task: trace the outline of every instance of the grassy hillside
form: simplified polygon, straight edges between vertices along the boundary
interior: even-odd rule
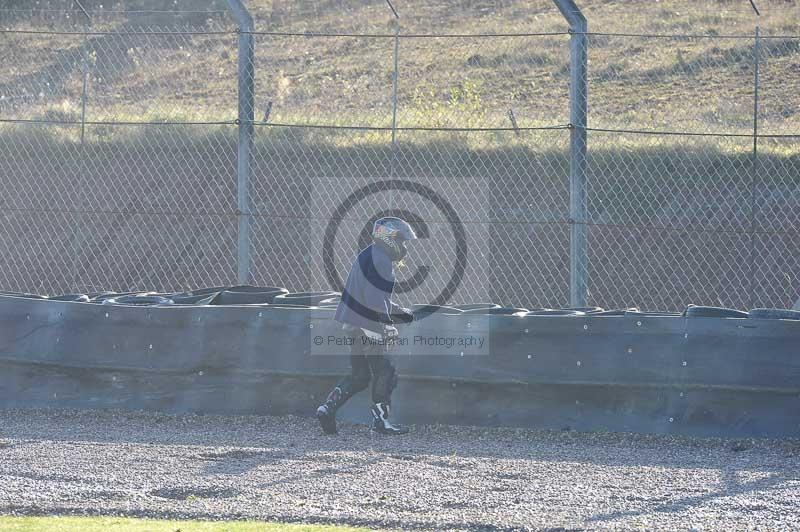
[[[231,120],[236,116],[236,51],[234,35],[156,35],[90,36],[4,34],[0,59],[7,67],[0,74],[0,112],[4,117],[80,118],[81,67],[84,56],[90,65],[88,116],[89,120]],[[590,126],[748,133],[753,127],[753,40],[717,38],[655,38],[596,35],[590,38]],[[510,127],[509,109],[520,127],[563,124],[568,118],[568,35],[528,37],[429,39],[402,38],[399,50],[399,126]],[[272,122],[389,126],[391,121],[392,38],[256,36],[257,116],[272,101]],[[760,1],[762,17],[757,20],[747,2],[635,1],[583,1],[591,31],[707,35],[752,35],[757,23],[768,37],[761,43],[761,131],[769,134],[800,131],[800,94],[789,81],[800,69],[800,10],[794,1]],[[402,33],[479,33],[564,32],[567,26],[549,0],[507,1],[397,2]],[[392,33],[394,22],[385,3],[360,1],[294,2],[249,1],[258,31]],[[136,12],[93,11],[95,30],[173,28],[204,30],[233,30],[232,21],[214,3],[209,14],[186,13],[178,15],[142,12],[142,8],[163,9],[163,2],[135,2]],[[5,16],[7,28],[83,28],[80,17],[41,11]],[[178,8],[196,8],[207,4],[183,2]]]

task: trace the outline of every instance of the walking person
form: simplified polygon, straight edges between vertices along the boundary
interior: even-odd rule
[[[351,373],[342,379],[329,394],[324,404],[318,407],[316,414],[324,433],[336,434],[336,411],[355,394],[366,389],[372,381],[372,431],[384,434],[406,434],[409,428],[389,422],[391,395],[397,383],[396,370],[385,354],[399,334],[394,323],[409,323],[414,319],[410,311],[397,305],[391,301],[395,283],[394,263],[401,261],[407,254],[406,242],[417,238],[413,228],[404,220],[394,217],[383,217],[374,222],[372,237],[374,242],[359,253],[350,270],[341,299],[334,316],[349,337]]]

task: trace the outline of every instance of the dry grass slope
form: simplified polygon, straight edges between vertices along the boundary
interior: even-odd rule
[[[761,133],[785,133],[798,131],[798,92],[788,80],[800,70],[800,9],[791,1],[762,2],[763,17],[756,21],[746,1],[700,3],[680,0],[662,4],[647,2],[582,2],[592,31],[704,35],[711,38],[672,38],[597,36],[590,37],[590,126],[748,133],[752,130],[753,82],[753,40],[713,38],[717,35],[752,35],[757,22],[768,39],[761,42]],[[87,56],[92,74],[89,81],[89,120],[232,120],[236,113],[236,54],[234,34],[89,36],[5,34],[0,58],[7,67],[0,75],[0,112],[4,114],[79,119],[82,57]],[[439,39],[411,38],[401,40],[399,55],[399,126],[509,127],[508,110],[512,109],[520,127],[567,123],[568,35],[528,37]],[[257,116],[271,100],[273,122],[390,126],[393,38],[317,37],[257,35]],[[402,33],[457,33],[461,34],[566,32],[564,20],[548,0],[480,2],[399,2]],[[255,1],[249,3],[258,31],[393,33],[391,14],[383,3],[340,0],[328,2],[295,3]],[[121,14],[99,16],[95,29],[192,28],[200,30],[234,30],[231,20],[221,13],[200,21],[196,15],[148,17]],[[41,19],[15,17],[8,27],[42,29]],[[70,24],[80,29],[83,25],[72,17]],[[46,25],[57,29],[64,20]]]

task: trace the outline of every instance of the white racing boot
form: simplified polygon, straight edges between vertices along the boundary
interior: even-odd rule
[[[408,427],[391,423],[388,419],[389,415],[389,405],[385,403],[375,403],[371,409],[373,417],[373,422],[371,430],[378,433],[396,435],[405,434],[409,432]]]

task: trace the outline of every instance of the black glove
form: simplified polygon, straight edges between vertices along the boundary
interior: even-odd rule
[[[397,339],[399,338],[399,333],[396,327],[389,325],[385,325],[383,334],[386,344],[386,351],[392,351],[396,346]]]
[[[384,337],[387,339],[393,339],[398,337],[399,333],[396,327],[390,325],[386,325],[384,328]]]
[[[408,324],[414,322],[414,317],[412,311],[409,309],[397,306],[393,309],[392,318],[393,322],[397,323]]]

